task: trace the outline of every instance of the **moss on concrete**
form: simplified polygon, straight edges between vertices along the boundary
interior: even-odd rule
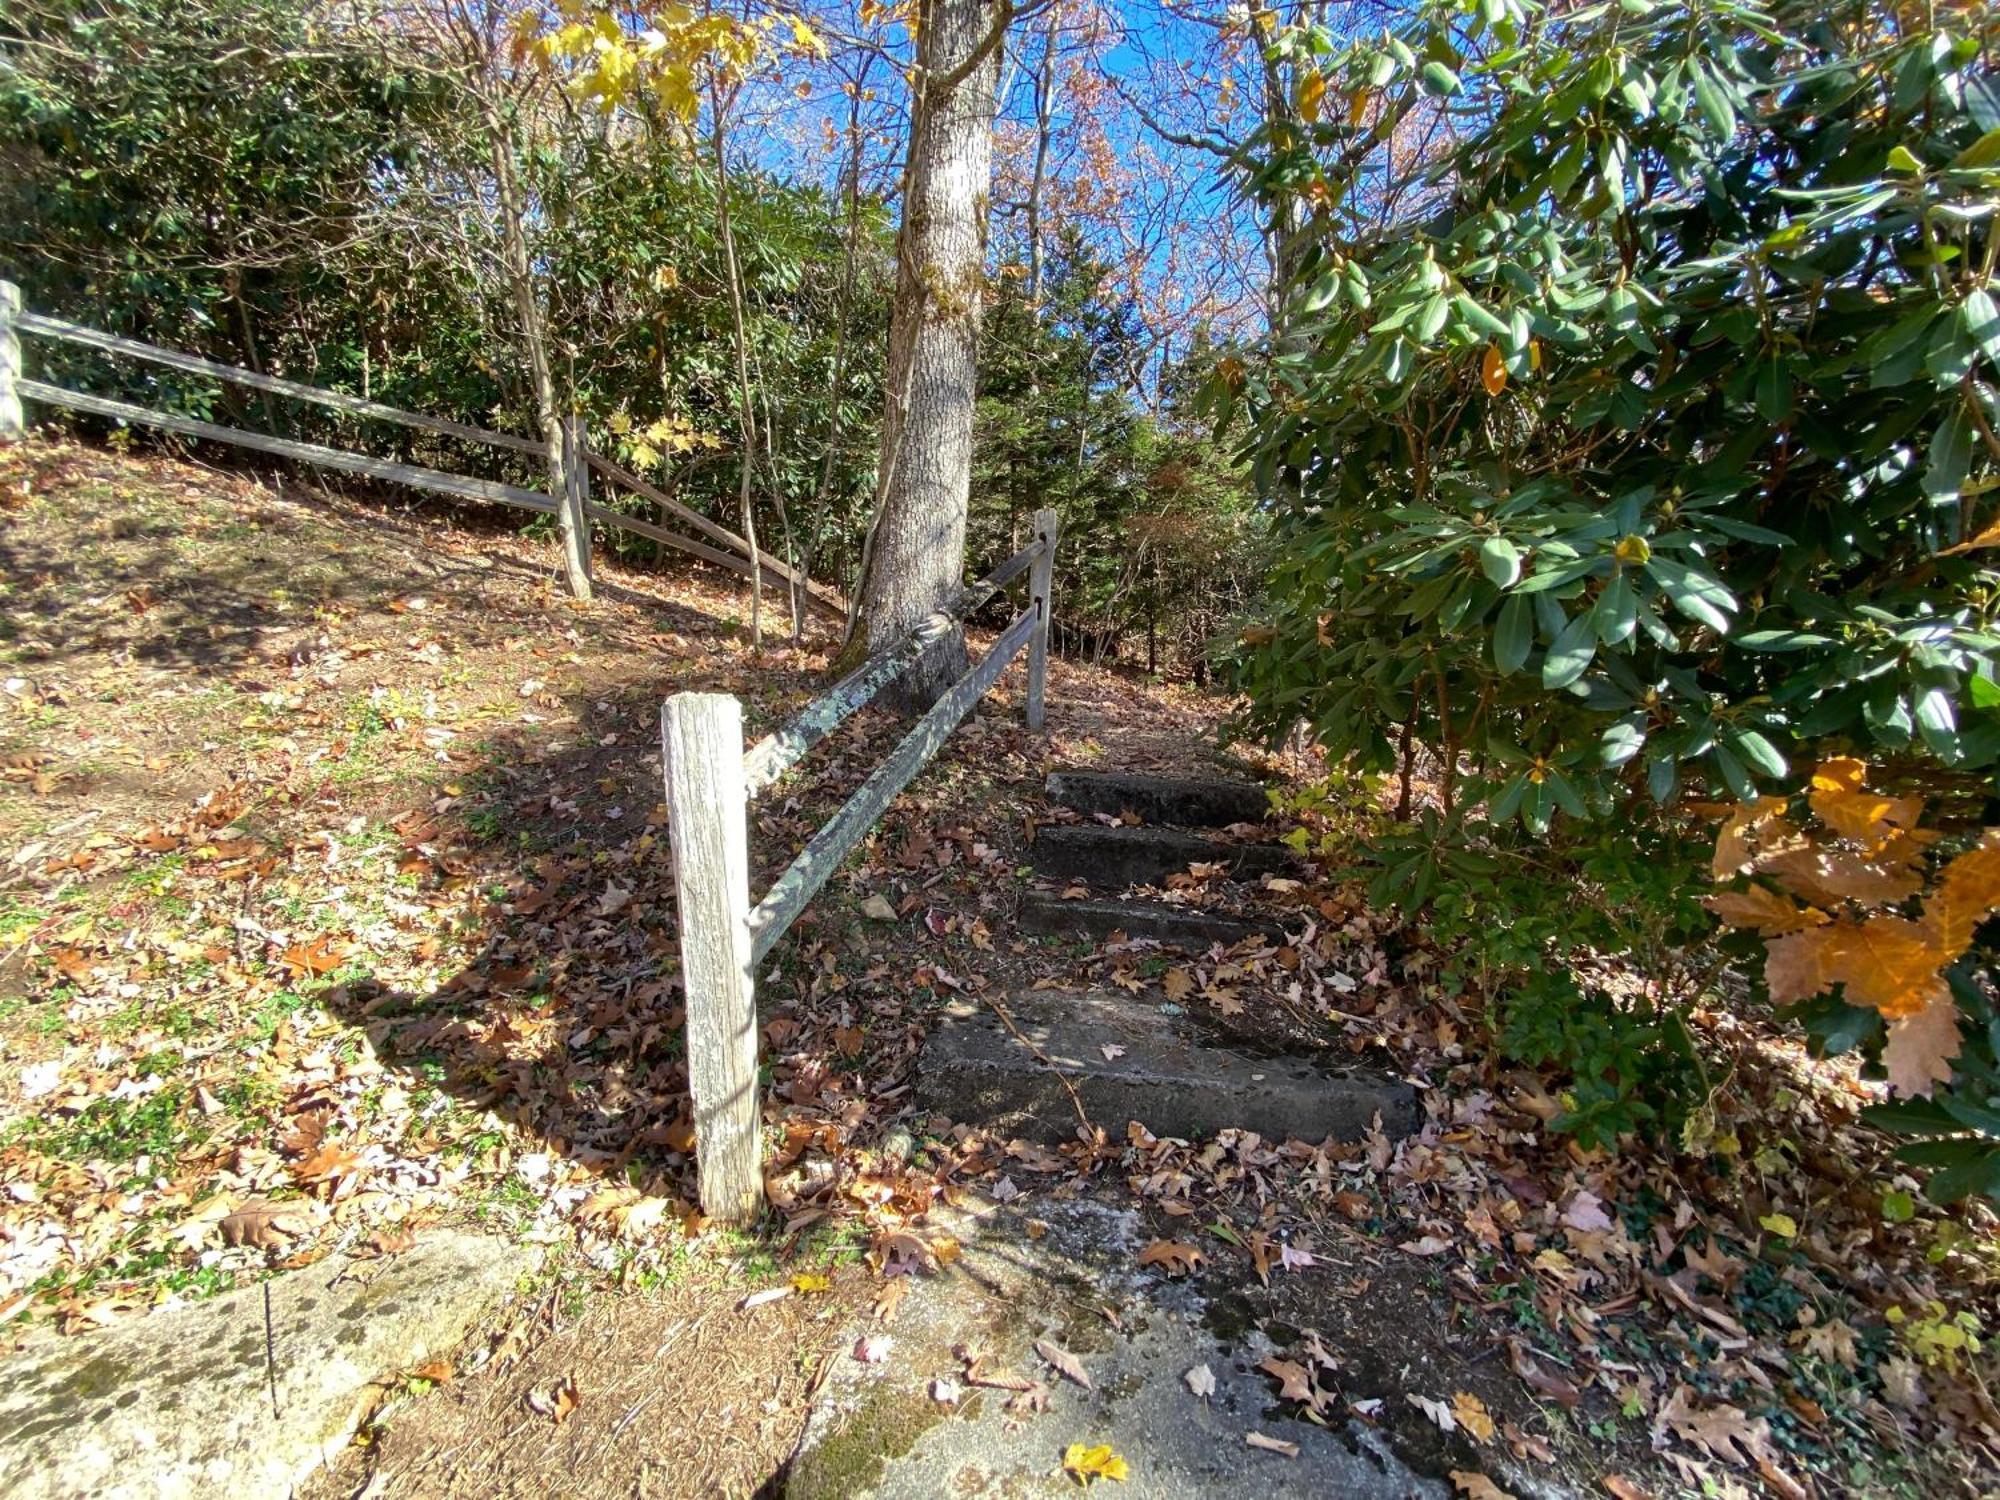
[[[788,1500],[843,1500],[867,1491],[879,1482],[888,1463],[908,1453],[925,1433],[947,1414],[924,1393],[879,1386],[869,1392],[853,1415],[836,1431],[799,1456],[788,1473],[783,1491]]]

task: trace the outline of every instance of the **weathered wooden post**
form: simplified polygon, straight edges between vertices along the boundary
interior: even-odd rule
[[[665,701],[662,712],[666,791],[679,916],[687,1066],[694,1107],[699,1190],[703,1213],[721,1224],[740,1227],[755,1221],[763,1203],[752,938],[748,925],[747,809],[741,705],[732,695],[680,692]]]
[[[0,443],[19,442],[25,437],[25,419],[17,384],[23,368],[17,319],[22,307],[20,287],[10,282],[0,280]]]
[[[562,493],[556,496],[559,535],[569,591],[573,597],[587,602],[593,595],[590,560],[590,527],[586,508],[590,489],[588,454],[584,419],[574,412],[563,419]]]
[[[1058,513],[1054,509],[1044,508],[1036,512],[1035,533],[1043,548],[1032,565],[1029,590],[1031,605],[1039,614],[1029,643],[1027,700],[1027,722],[1030,730],[1041,731],[1044,726],[1049,631],[1051,626],[1053,564],[1060,528]]]

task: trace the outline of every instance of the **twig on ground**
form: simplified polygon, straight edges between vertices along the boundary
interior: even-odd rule
[[[1032,1055],[1058,1078],[1068,1094],[1081,1127],[1088,1133],[1095,1130],[1079,1095],[1068,1075],[1063,1072],[1043,1050],[1023,1033],[1002,1003],[991,996],[982,996],[1009,1031]]]

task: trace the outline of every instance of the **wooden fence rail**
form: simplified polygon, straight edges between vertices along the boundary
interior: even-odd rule
[[[24,397],[39,403],[143,425],[465,499],[508,505],[556,517],[567,584],[573,596],[591,597],[591,523],[632,532],[745,575],[753,572],[748,541],[683,505],[590,448],[581,416],[569,415],[553,452],[549,442],[407,411],[367,399],[257,372],[93,329],[23,308],[18,286],[0,280],[0,442],[19,440],[25,434]],[[550,466],[549,492],[226,426],[25,378],[21,347],[24,334],[155,364],[348,413],[539,458]],[[591,500],[590,477],[592,470],[652,501],[719,545],[709,546]],[[810,603],[844,620],[847,606],[835,591],[811,582],[781,560],[759,553],[758,568],[782,587],[802,587]]]
[[[757,1072],[756,968],[900,791],[917,775],[1025,645],[1029,650],[1027,722],[1041,727],[1053,559],[1060,535],[1054,510],[1037,512],[1033,543],[827,692],[781,729],[744,752],[741,703],[726,694],[678,693],[663,703],[662,728],[670,835],[678,898],[688,1071],[693,1102],[701,1206],[706,1215],[727,1225],[746,1225],[760,1213],[764,1199]],[[748,802],[961,621],[1023,571],[1031,571],[1030,599],[982,658],[945,692],[805,847],[753,908],[748,894]]]

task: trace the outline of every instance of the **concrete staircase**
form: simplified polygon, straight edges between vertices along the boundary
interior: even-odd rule
[[[1049,776],[1046,793],[1051,804],[1081,813],[1091,822],[1045,825],[1036,831],[1030,858],[1038,875],[1072,885],[1083,884],[1102,895],[1082,901],[1031,893],[1023,900],[1020,919],[1023,930],[1046,934],[1073,932],[1102,938],[1116,931],[1195,951],[1256,936],[1283,937],[1284,923],[1268,910],[1247,919],[1118,894],[1139,886],[1159,887],[1191,869],[1222,867],[1231,883],[1296,872],[1297,856],[1284,845],[1229,836],[1263,822],[1267,806],[1264,790],[1251,782],[1183,779],[1064,770]],[[1099,817],[1138,819],[1113,826],[1094,820]]]
[[[1115,1138],[1134,1119],[1161,1135],[1198,1139],[1235,1126],[1277,1139],[1357,1139],[1379,1122],[1389,1135],[1408,1134],[1420,1116],[1412,1088],[1384,1073],[1328,1066],[1307,1055],[1258,1056],[1221,1040],[1181,1007],[1127,994],[1043,991],[954,1006],[927,1045],[918,1073],[918,1096],[929,1108],[955,1119],[1046,1142],[1069,1140],[1076,1130],[1075,1101]],[[1296,872],[1296,855],[1283,845],[1254,839],[1267,805],[1262,789],[1250,783],[1063,771],[1048,778],[1049,801],[1089,816],[1138,817],[1139,824],[1056,823],[1037,829],[1030,856],[1038,876],[1092,889],[1087,899],[1030,892],[1017,914],[1019,930],[1036,935],[1105,937],[1115,932],[1196,952],[1253,938],[1282,941],[1285,923],[1269,907],[1227,916],[1127,894],[1135,886],[1159,886],[1188,869],[1220,866],[1227,882]]]

